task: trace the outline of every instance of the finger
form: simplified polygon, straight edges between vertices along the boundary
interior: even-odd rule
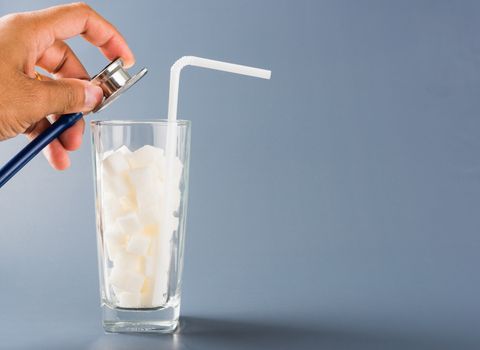
[[[57,78],[72,78],[88,80],[90,78],[86,70],[71,48],[64,42],[58,39],[53,45],[49,47],[37,61],[37,65],[53,75]]]
[[[89,79],[88,73],[69,45],[59,39],[51,47],[47,49],[37,63],[37,65],[43,68],[57,78],[66,78]],[[83,118],[65,131],[58,138],[66,150],[71,151],[78,149],[81,145],[85,126],[85,122]],[[58,119],[60,115],[54,115],[52,118],[54,121]]]
[[[81,147],[85,126],[85,122],[83,118],[81,118],[72,126],[64,131],[58,138],[64,148],[68,151],[74,151]],[[61,116],[59,115],[53,115],[51,119],[55,122]]]
[[[58,139],[55,139],[42,150],[42,152],[48,161],[54,169],[59,170],[63,170],[67,169],[70,165],[70,161],[69,156],[67,150],[63,146]],[[26,134],[29,139],[32,140],[35,138],[49,127],[51,126],[50,122],[46,119],[42,119],[42,120],[35,124],[34,128]]]
[[[99,48],[110,61],[120,56],[123,60],[127,68],[133,65],[135,61],[134,56],[127,44],[125,40],[115,27],[86,4],[82,3],[74,3],[76,4],[62,5],[31,13],[37,20],[37,31],[43,33],[37,35],[39,46],[39,52],[43,52],[57,40],[64,40],[81,34],[88,41]]]
[[[26,78],[23,85],[22,90],[23,95],[22,98],[23,104],[20,106],[23,112],[22,115],[29,115],[29,122],[32,124],[44,118],[44,116],[51,114],[61,114],[77,112],[87,112],[91,110],[103,100],[103,92],[101,88],[83,80],[75,79],[41,80],[43,81]]]

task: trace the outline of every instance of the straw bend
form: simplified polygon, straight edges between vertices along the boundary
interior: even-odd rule
[[[271,75],[271,71],[269,70],[263,69],[242,65],[225,62],[193,56],[183,56],[174,63],[171,68],[171,73],[176,74],[178,71],[178,75],[182,69],[187,66],[195,66],[199,67],[212,69],[245,75],[266,79],[270,79]]]
[[[180,79],[180,74],[184,67],[189,66],[193,66],[210,69],[228,72],[265,79],[270,79],[271,75],[271,71],[269,70],[236,64],[193,56],[183,56],[174,63],[171,68],[170,73],[169,101],[168,110],[168,115],[169,119],[176,118],[177,113],[179,81]]]

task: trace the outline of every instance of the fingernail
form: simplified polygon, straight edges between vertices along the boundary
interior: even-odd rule
[[[97,86],[90,84],[85,86],[85,101],[84,103],[85,109],[89,111],[92,110],[102,101],[103,97],[103,92],[101,88]]]

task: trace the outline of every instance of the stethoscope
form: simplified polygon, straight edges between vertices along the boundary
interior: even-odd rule
[[[6,163],[0,170],[0,188],[7,182],[46,146],[63,133],[64,131],[72,126],[81,118],[87,114],[77,113],[64,114],[47,129],[28,144]],[[101,111],[109,105],[123,93],[142,78],[147,72],[146,67],[132,77],[125,68],[122,59],[118,58],[113,61],[92,78],[91,82],[101,87],[103,91],[104,97],[103,101],[91,112],[95,113]]]

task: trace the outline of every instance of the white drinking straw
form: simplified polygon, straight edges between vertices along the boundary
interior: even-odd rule
[[[168,108],[168,117],[169,121],[176,120],[177,116],[178,98],[180,74],[183,68],[187,66],[193,66],[228,72],[238,74],[261,78],[266,79],[270,79],[271,75],[271,71],[252,67],[219,61],[193,56],[184,56],[179,59],[172,65],[170,73],[169,101]]]
[[[173,179],[173,162],[175,157],[177,145],[177,130],[176,125],[178,102],[178,98],[180,75],[184,67],[189,66],[194,66],[249,76],[266,79],[270,79],[271,75],[271,71],[247,66],[219,61],[193,56],[184,56],[179,59],[172,65],[170,73],[169,99],[168,106],[168,121],[166,143],[166,160],[165,197],[166,201],[165,208],[165,214],[162,221],[161,235],[166,235],[169,229],[169,220],[166,219],[172,215],[173,211],[170,205],[171,199],[171,186]],[[154,305],[161,285],[161,269],[157,268],[154,292]],[[158,246],[166,241],[158,239]],[[157,253],[162,250],[157,246]]]

